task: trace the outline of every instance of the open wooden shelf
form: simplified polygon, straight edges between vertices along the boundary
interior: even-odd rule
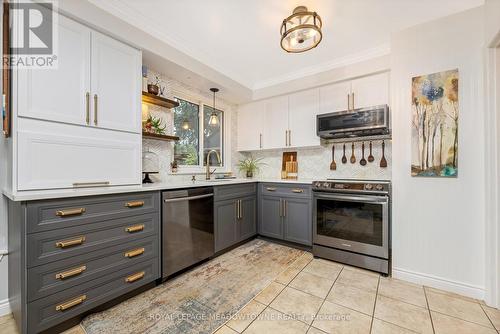
[[[166,135],[151,133],[143,131],[142,134],[144,139],[145,138],[158,140],[171,141],[175,141],[179,140],[179,137],[177,136]]]
[[[177,107],[180,104],[176,101],[175,101],[146,92],[142,91],[142,100],[143,102],[152,104],[167,108],[169,109]]]

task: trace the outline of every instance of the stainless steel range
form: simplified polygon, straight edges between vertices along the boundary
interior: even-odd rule
[[[390,226],[391,206],[390,196],[391,192],[391,183],[387,181],[326,180],[313,182],[313,199],[314,203],[313,214],[313,255],[379,272],[386,275],[390,274],[391,250]]]

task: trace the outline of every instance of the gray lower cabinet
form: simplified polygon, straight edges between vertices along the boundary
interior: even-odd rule
[[[34,201],[28,202],[9,202],[9,296],[14,316],[22,333],[36,333],[47,330],[89,310],[146,284],[154,281],[160,277],[160,205],[159,192],[84,197],[71,199]]]
[[[259,189],[259,213],[258,232],[260,235],[310,246],[312,245],[312,210],[311,187],[306,185],[270,184],[262,183]]]
[[[226,249],[242,241],[252,237],[257,233],[256,221],[257,205],[255,184],[249,184],[251,185],[221,186],[215,188],[215,248],[216,252]]]

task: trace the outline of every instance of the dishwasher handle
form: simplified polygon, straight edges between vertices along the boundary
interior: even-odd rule
[[[203,194],[205,195],[201,195],[184,197],[177,198],[167,199],[164,200],[165,203],[179,202],[184,201],[189,201],[193,200],[207,198],[215,196],[212,194]]]

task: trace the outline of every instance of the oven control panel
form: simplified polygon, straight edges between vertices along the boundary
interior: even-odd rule
[[[340,192],[344,191],[349,192],[382,193],[390,193],[390,182],[386,181],[356,181],[350,180],[342,181],[328,180],[326,181],[313,181],[313,190],[318,191]]]

